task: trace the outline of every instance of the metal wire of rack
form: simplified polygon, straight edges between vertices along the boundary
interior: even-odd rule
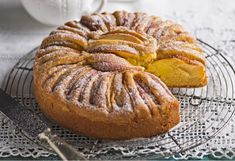
[[[208,44],[200,40],[198,40],[203,48],[207,61],[207,71],[209,79],[209,83],[206,87],[200,88],[175,88],[171,89],[172,93],[181,101],[181,122],[167,133],[163,135],[157,136],[150,138],[145,138],[123,141],[97,140],[93,138],[89,138],[71,133],[55,124],[53,124],[53,130],[61,137],[75,145],[85,156],[91,159],[153,159],[172,156],[180,153],[182,154],[187,151],[207,142],[218,134],[227,124],[235,112],[235,101],[234,97],[235,91],[235,70],[229,61],[221,51],[217,50]],[[5,84],[5,91],[13,96],[28,108],[32,109],[36,114],[41,115],[41,113],[34,97],[32,83],[33,81],[32,70],[36,48],[30,52],[19,60],[17,64],[13,68],[10,73]],[[36,143],[35,147],[40,145]]]

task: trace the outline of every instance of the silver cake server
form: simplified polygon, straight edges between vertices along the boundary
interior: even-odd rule
[[[63,160],[87,160],[82,156],[83,155],[74,148],[63,140],[54,134],[52,132],[48,125],[41,118],[35,114],[29,109],[28,109],[19,103],[13,98],[9,95],[5,93],[1,88],[0,91],[0,111],[4,113],[17,127],[33,137],[38,137],[42,142],[43,143],[49,145],[54,152]]]

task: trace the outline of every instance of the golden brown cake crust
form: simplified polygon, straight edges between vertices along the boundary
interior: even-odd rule
[[[34,72],[34,83],[35,95],[42,111],[50,118],[64,127],[69,129],[74,132],[97,138],[114,139],[127,139],[139,137],[148,137],[166,132],[180,122],[179,103],[166,86],[157,76],[159,76],[168,86],[197,86],[201,86],[207,84],[207,78],[205,72],[205,58],[200,47],[196,43],[195,38],[183,30],[181,26],[170,21],[166,21],[156,16],[149,16],[144,13],[130,13],[123,11],[117,11],[112,14],[107,13],[87,15],[82,17],[80,21],[72,21],[68,22],[63,26],[59,27],[44,39],[35,57]],[[183,73],[186,79],[177,81],[177,77],[182,77]],[[192,75],[186,73],[192,71]],[[188,68],[188,70],[182,69],[180,68]],[[176,81],[172,81],[174,76]],[[173,72],[164,72],[170,70]]]
[[[74,105],[69,105],[54,95],[42,93],[36,86],[35,93],[38,102],[42,111],[46,116],[60,125],[76,133],[81,134],[92,137],[104,139],[128,139],[140,137],[148,137],[153,136],[164,133],[174,126],[179,123],[180,119],[179,114],[179,106],[178,102],[174,102],[171,106],[169,106],[167,111],[164,111],[167,113],[167,117],[163,119],[161,110],[154,111],[156,112],[152,119],[146,118],[144,116],[141,118],[136,117],[134,113],[124,114],[119,119],[115,119],[115,116],[110,116],[109,120],[102,120],[102,118],[106,116],[100,116],[101,120],[97,121],[90,120],[90,116],[91,117],[97,115],[97,111],[87,114],[89,117],[85,117],[81,116],[85,109],[81,109]],[[124,121],[127,117],[129,122]],[[133,118],[133,120],[129,120],[129,118]]]
[[[126,139],[138,137],[147,137],[162,133],[167,131],[179,122],[179,103],[166,87],[155,75],[145,72],[143,67],[132,65],[124,59],[112,54],[106,54],[98,53],[94,54],[84,53],[75,53],[72,60],[65,51],[56,54],[60,58],[54,57],[50,57],[51,61],[47,59],[39,59],[35,62],[34,69],[34,81],[35,95],[42,111],[51,119],[74,132],[98,138],[115,139]],[[65,52],[66,56],[58,55]]]

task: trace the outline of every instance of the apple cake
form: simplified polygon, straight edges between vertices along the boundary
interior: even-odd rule
[[[200,87],[207,84],[207,78],[205,68],[205,57],[200,47],[194,38],[179,25],[170,21],[164,20],[156,16],[150,16],[144,13],[131,13],[124,11],[117,11],[113,13],[97,13],[83,16],[80,21],[70,21],[59,27],[43,40],[36,54],[33,73],[34,77],[34,87],[35,95],[41,109],[46,116],[62,126],[69,129],[74,132],[88,136],[107,139],[127,139],[139,137],[149,137],[166,132],[180,122],[180,118],[179,109],[180,105],[179,101],[173,96],[167,87]]]

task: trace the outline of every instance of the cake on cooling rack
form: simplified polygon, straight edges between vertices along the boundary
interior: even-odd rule
[[[34,81],[35,95],[41,109],[47,116],[59,124],[69,129],[74,132],[98,138],[115,139],[126,139],[140,137],[148,137],[166,132],[180,121],[179,108],[179,103],[166,86],[175,87],[199,87],[207,84],[207,78],[205,70],[205,58],[195,39],[189,33],[185,32],[181,26],[170,21],[166,21],[156,16],[149,16],[144,13],[130,13],[123,11],[117,11],[113,13],[106,13],[87,15],[82,17],[80,21],[70,21],[63,26],[59,27],[44,39],[35,57],[34,72]]]

